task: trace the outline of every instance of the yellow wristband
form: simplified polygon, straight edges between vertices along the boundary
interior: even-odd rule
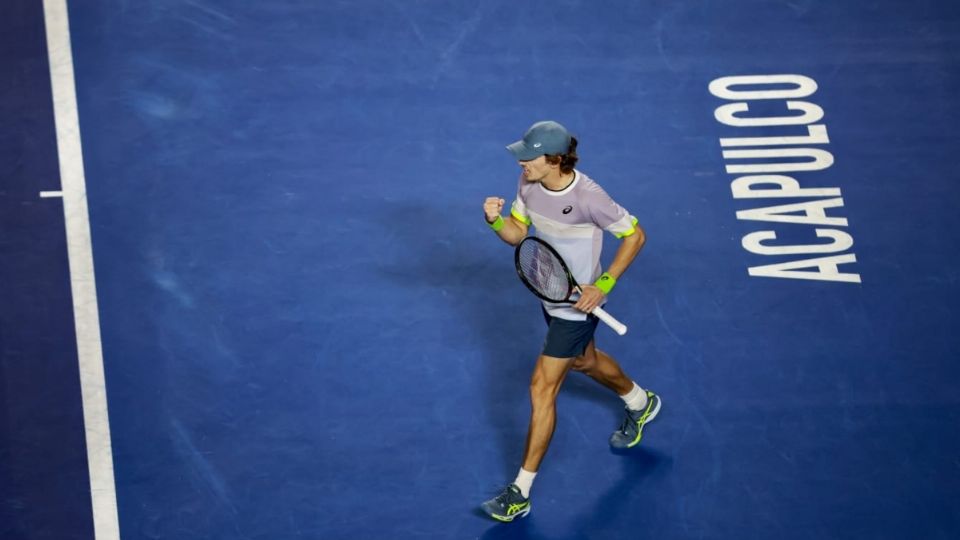
[[[612,276],[608,273],[604,272],[598,279],[594,284],[598,288],[606,295],[608,295],[614,287],[617,280]]]
[[[491,229],[496,232],[500,231],[504,226],[504,221],[502,217],[498,216],[494,222],[488,224]]]

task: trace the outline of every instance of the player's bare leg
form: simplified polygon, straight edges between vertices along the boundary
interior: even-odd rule
[[[523,469],[533,472],[537,471],[551,441],[556,423],[556,399],[562,384],[572,365],[571,360],[541,355],[538,359],[530,384],[531,415],[523,461]]]
[[[522,467],[515,482],[509,485],[497,496],[483,503],[481,507],[486,513],[495,519],[508,522],[527,515],[531,509],[529,494],[529,488],[550,443],[556,424],[556,399],[562,384],[572,364],[571,358],[559,358],[541,355],[538,359],[530,384],[531,416]]]
[[[595,347],[595,341],[590,341],[583,355],[576,357],[573,362],[571,369],[584,373],[602,385],[622,396],[633,390],[634,383],[622,370],[619,364],[610,356]]]
[[[584,373],[602,385],[616,392],[626,404],[625,417],[619,429],[610,436],[610,444],[616,448],[631,448],[640,442],[644,426],[655,418],[659,412],[661,404],[659,396],[652,392],[641,388],[624,373],[618,363],[612,357],[595,348],[595,344],[592,340],[588,345],[583,355],[576,357],[572,363],[572,369]]]

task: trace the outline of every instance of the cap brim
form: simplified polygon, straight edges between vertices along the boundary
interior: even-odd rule
[[[523,140],[521,140],[511,144],[506,147],[518,161],[527,161],[535,159],[544,154],[544,153],[536,149],[531,148],[525,144]]]

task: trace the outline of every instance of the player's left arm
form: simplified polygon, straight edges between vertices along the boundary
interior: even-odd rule
[[[627,236],[623,237],[612,262],[605,272],[617,280],[621,277],[639,253],[646,242],[646,238],[644,230],[639,225],[635,225],[635,232]]]
[[[639,224],[635,224],[633,232],[623,237],[612,262],[605,272],[617,281],[629,267],[644,246],[646,239],[645,232]],[[603,302],[605,295],[600,288],[592,284],[581,284],[582,295],[574,308],[588,313]]]

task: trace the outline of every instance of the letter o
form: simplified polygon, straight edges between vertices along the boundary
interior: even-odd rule
[[[808,77],[800,75],[784,74],[780,75],[761,75],[724,77],[716,79],[709,84],[709,90],[716,97],[729,100],[750,100],[803,98],[811,95],[817,90],[818,86],[814,80]],[[795,88],[767,90],[748,90],[738,91],[731,87],[750,85],[774,85],[793,84]]]

